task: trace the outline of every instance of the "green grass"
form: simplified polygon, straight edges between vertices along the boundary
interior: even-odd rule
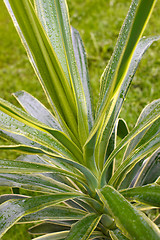
[[[71,23],[75,28],[79,30],[87,50],[93,99],[95,107],[98,96],[99,80],[105,66],[106,66],[111,55],[121,26],[130,5],[130,1],[122,0],[68,0],[71,19]],[[25,51],[14,28],[11,20],[2,1],[0,1],[0,96],[5,99],[15,104],[16,102],[11,93],[18,91],[22,89],[32,94],[45,104],[47,107],[48,105],[40,85],[27,58]],[[137,118],[144,106],[153,100],[159,98],[160,86],[160,42],[158,42],[153,44],[144,56],[135,76],[123,108],[121,115],[127,122],[131,130]],[[158,2],[145,32],[145,36],[160,34],[160,23],[159,19],[160,13],[160,5]],[[31,238],[26,232],[27,227],[17,225],[10,230],[1,240],[27,240]],[[13,158],[16,156],[14,152],[9,154],[3,151],[0,156],[2,158]],[[0,192],[5,193],[8,191],[1,187]]]

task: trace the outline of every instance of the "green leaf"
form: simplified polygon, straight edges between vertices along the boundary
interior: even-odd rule
[[[74,179],[74,178],[78,181],[82,181],[83,183],[84,179],[81,176],[77,175],[72,172],[67,171],[53,166],[54,165],[47,165],[35,163],[25,162],[13,160],[0,160],[0,173],[18,173],[22,174],[23,173],[27,174],[36,173],[45,173],[45,172],[49,173],[49,172],[57,174],[64,175],[70,177]]]
[[[56,223],[47,222],[45,223],[41,223],[30,228],[28,230],[30,234],[38,235],[41,234],[45,234],[50,233],[63,231],[68,230],[70,230],[70,227],[69,226]]]
[[[101,216],[97,216],[96,214],[88,214],[88,215],[84,217],[76,223],[72,225],[71,229],[67,237],[66,236],[66,240],[70,240],[74,239],[81,240],[87,240],[92,233],[96,227],[98,223],[100,220]]]
[[[44,235],[33,239],[34,240],[54,240],[52,239],[57,240],[65,240],[66,237],[69,231],[61,231],[63,232],[58,232]]]
[[[30,115],[18,108],[12,104],[2,99],[0,99],[0,110],[7,114],[13,118],[19,121],[23,124],[34,128],[41,131],[49,133],[64,145],[72,152],[73,151],[75,152],[76,156],[80,157],[81,154],[81,160],[82,158],[82,154],[80,150],[76,145],[75,143],[70,140],[66,134],[62,132],[55,129],[53,129],[42,123],[37,120]],[[2,118],[3,120],[3,116],[1,116]]]
[[[138,187],[127,189],[121,190],[120,193],[126,198],[130,200],[135,200],[139,202],[147,204],[153,206],[160,207],[160,186],[157,184],[151,184],[140,187]]]
[[[68,163],[66,164],[72,166],[81,172],[85,177],[87,181],[87,183],[89,186],[91,191],[95,192],[95,188],[97,188],[98,184],[97,179],[93,173],[86,167],[81,164],[65,158],[61,158],[60,157],[56,158],[50,158],[51,162],[53,162],[54,164],[54,162],[58,163],[59,162],[60,164],[63,163],[61,164]],[[86,184],[85,187],[88,187]]]
[[[99,155],[98,154],[96,162],[100,161],[101,166],[104,161],[104,160],[109,139],[114,127],[115,127],[115,123],[118,117],[121,110],[122,106],[130,85],[135,73],[139,63],[144,53],[153,42],[159,40],[160,38],[160,37],[151,37],[147,38],[142,38],[139,42],[134,52],[128,71],[125,77],[119,92],[116,99],[112,102],[108,108],[108,112],[106,114],[106,118],[104,121],[103,128],[99,130],[99,139],[97,139],[97,142],[96,151]],[[123,129],[123,132],[127,133],[127,129]],[[118,131],[118,136],[120,133],[120,128]],[[120,124],[122,124],[123,123],[121,121]]]
[[[133,57],[134,52],[142,35],[153,9],[156,1],[154,0],[145,0],[145,5],[143,0],[133,0],[130,8],[121,30],[114,52],[108,66],[105,70],[102,76],[102,80],[100,95],[99,106],[93,128],[87,140],[87,143],[91,139],[99,127],[103,122],[107,111],[108,117],[105,122],[104,129],[109,119],[108,119],[112,112],[116,103],[116,100],[119,95],[119,93],[126,76]],[[113,106],[109,110],[111,102]]]
[[[13,95],[18,101],[25,110],[32,116],[41,122],[48,126],[57,130],[61,130],[61,128],[57,120],[56,119],[48,109],[40,102],[30,94],[25,91],[20,91],[13,94]]]
[[[73,198],[81,196],[81,194],[75,193],[59,193],[61,194],[56,194],[39,196],[25,199],[21,200],[13,200],[7,201],[0,205],[0,237],[14,224],[22,217],[33,212],[37,211],[55,204],[57,204],[64,201],[68,199],[73,199]]]
[[[28,150],[28,154],[30,152],[40,153],[43,153],[43,151],[44,150],[45,153],[45,148],[47,152],[50,149],[43,147],[43,150],[42,149],[41,145],[31,140],[26,138],[26,137],[9,132],[8,131],[0,130],[0,137],[3,139],[8,141],[8,140],[13,142],[14,143],[19,144],[17,145],[10,145],[9,148],[13,149],[14,147],[17,148],[21,148],[21,146],[23,146],[23,150],[24,150],[26,149],[26,153]],[[0,148],[2,147],[2,150],[4,147],[4,149],[8,147],[5,144],[3,147],[1,144]]]
[[[21,153],[28,154],[40,154],[44,153],[44,151],[39,149],[40,147],[41,149],[41,145],[39,148],[33,146],[34,144],[34,142],[32,146],[32,147],[27,146],[23,145],[0,145],[0,149],[3,150],[13,150]],[[53,154],[54,156],[54,153]]]
[[[54,240],[52,239],[57,240],[63,240],[67,239],[65,237],[68,235],[69,231],[63,231],[61,232],[49,234],[47,234],[43,236],[32,239],[35,240]],[[95,231],[91,236],[89,239],[95,239],[97,237],[103,237],[103,238],[105,237],[101,232],[97,231]]]
[[[122,140],[127,134],[128,136],[129,130],[127,124],[124,119],[120,118],[119,120],[118,118],[118,125],[117,134]]]
[[[153,137],[160,132],[160,127],[159,129],[160,122],[160,118],[154,122],[147,128],[143,131],[138,134],[128,145],[124,156],[124,159],[127,158],[127,157],[134,149],[139,147],[140,146],[152,136]],[[153,102],[147,105],[142,111],[136,123],[136,126],[142,122],[153,109],[154,107],[157,103],[157,101],[153,101]]]
[[[10,14],[17,30],[25,46],[31,62],[49,100],[53,108],[56,115],[64,128],[68,130],[70,128],[73,135],[77,136],[76,108],[75,103],[74,97],[71,89],[55,53],[45,32],[40,22],[30,1],[22,0],[15,1],[8,0],[4,0]]]
[[[121,183],[125,177],[128,172],[136,165],[136,163],[142,159],[147,156],[160,147],[160,133],[158,134],[152,138],[147,141],[149,142],[147,142],[138,148],[131,154],[128,157],[118,168],[115,172],[111,179],[110,178],[109,184],[114,186],[114,187],[118,188]]]
[[[145,185],[148,183],[156,182],[154,181],[159,177],[160,169],[160,149],[158,149],[151,157],[145,160],[143,165],[142,166],[139,170],[139,171],[135,180],[134,186],[138,186]]]
[[[71,208],[69,207],[57,206],[58,205],[54,206],[48,207],[34,213],[29,214],[23,217],[19,220],[19,223],[26,223],[39,221],[48,220],[60,221],[61,220],[65,221],[66,220],[77,220],[81,219],[85,214],[86,216],[86,212],[79,209]]]
[[[89,129],[90,131],[93,125],[93,117],[91,99],[90,93],[89,78],[89,74],[88,70],[87,59],[85,50],[84,45],[79,33],[75,28],[71,27],[71,31],[72,37],[73,46],[75,57],[77,63],[78,69],[81,79],[82,82],[85,95],[87,107],[88,117],[88,121]]]
[[[101,199],[104,203],[109,209],[112,215],[113,216],[118,227],[123,232],[130,238],[132,239],[145,240],[143,239],[150,240],[158,240],[160,236],[160,232],[156,225],[148,218],[147,219],[146,215],[140,212],[129,203],[120,193],[110,186],[106,186],[99,190],[98,189],[98,193]]]
[[[17,187],[29,190],[41,192],[45,193],[64,192],[74,192],[75,190],[75,189],[70,187],[67,185],[59,182],[46,176],[40,175],[41,174],[37,175],[28,174],[30,175],[14,174],[10,174],[6,173],[8,174],[0,174],[0,186],[13,187]]]
[[[0,195],[0,204],[1,204],[6,201],[13,199],[22,199],[29,198],[27,196],[18,194],[3,194],[5,195]]]
[[[115,229],[117,230],[109,231],[109,235],[110,234],[112,240],[128,240],[128,238],[122,234],[122,233],[119,229]]]
[[[21,122],[15,119],[0,111],[0,128],[3,130],[8,131],[13,133],[18,134],[27,138],[41,145],[42,151],[44,146],[45,147],[44,150],[47,148],[51,150],[50,153],[52,153],[52,151],[59,153],[63,155],[62,152],[67,155],[68,155],[68,157],[77,161],[77,157],[80,157],[79,152],[78,150],[77,153],[76,157],[73,157],[73,156],[67,148],[62,145],[59,141],[50,134],[46,132],[44,132],[44,130],[33,125],[33,127],[30,126],[25,124],[24,122]],[[62,139],[64,136],[64,140],[67,139],[62,133]]]
[[[54,1],[50,0],[46,2],[47,1],[41,0],[43,1],[36,0],[35,3],[38,15],[50,39],[53,47],[58,49],[56,50],[61,52],[58,45],[62,43],[63,48],[62,52],[62,56],[59,57],[63,62],[65,53],[66,61],[70,78],[70,83],[75,96],[78,112],[78,131],[82,147],[88,136],[88,129],[87,108],[86,101],[84,93],[83,86],[81,81],[76,63],[72,42],[71,33],[70,28],[71,28],[69,20],[68,12],[68,8],[65,0],[61,1],[58,0]],[[49,28],[50,24],[54,27],[56,25],[57,36],[55,39],[54,31]],[[45,9],[46,11],[41,10]],[[64,104],[64,108],[66,107]]]
[[[123,158],[123,161],[137,148],[139,147],[147,141],[152,137],[159,133],[160,129],[159,127],[160,123],[160,118],[159,118],[152,124],[147,128],[141,132],[133,139],[131,141],[128,145]],[[121,188],[127,188],[131,183],[131,181],[133,185],[136,180],[137,182],[136,178],[138,178],[139,172],[144,159],[143,158],[140,162],[135,165],[125,178],[122,184],[121,183]],[[137,125],[145,119],[146,117],[150,112],[156,103],[155,101],[145,107],[142,111],[137,121],[136,125]],[[152,181],[148,182],[145,184],[153,182],[157,179],[156,178]],[[154,174],[152,175],[153,177],[154,175]],[[156,174],[155,177],[157,176],[158,177]],[[156,166],[158,167],[158,165]],[[156,169],[158,170],[158,168]],[[158,173],[158,171],[156,172]],[[151,174],[149,175],[151,176]]]
[[[148,127],[157,120],[160,116],[160,100],[155,100],[151,105],[152,110],[150,112],[146,117],[146,118],[133,128],[130,132],[120,143],[110,155],[105,164],[103,170],[101,178],[101,186],[105,185],[105,178],[106,172],[108,168],[108,167],[113,160],[116,155],[134,138],[140,133]]]

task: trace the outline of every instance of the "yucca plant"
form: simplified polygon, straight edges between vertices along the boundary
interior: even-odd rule
[[[119,239],[156,240],[160,239],[158,209],[160,202],[159,170],[160,138],[160,100],[155,100],[144,108],[134,128],[129,132],[126,122],[119,117],[123,102],[138,65],[145,51],[152,43],[160,38],[159,36],[144,38],[142,35],[155,4],[156,0],[133,0],[121,30],[112,56],[100,79],[100,92],[96,111],[93,112],[90,95],[89,78],[86,55],[82,41],[77,30],[70,26],[67,4],[65,0],[35,0],[34,4],[29,0],[4,0],[5,3],[26,50],[31,63],[43,88],[51,108],[50,112],[40,102],[24,90],[13,94],[23,108],[23,110],[0,98],[0,134],[3,139],[10,140],[15,144],[0,146],[1,150],[5,149],[19,151],[24,154],[15,160],[0,160],[0,186],[13,187],[13,194],[1,195],[0,200],[0,238],[14,224],[18,223],[39,222],[28,230],[32,234],[42,235],[33,239],[40,240],[51,240],[64,239],[68,240],[93,239]],[[16,192],[17,188],[35,191],[37,195],[22,195]],[[119,154],[126,146],[126,150],[123,156]],[[153,208],[152,220],[148,217]],[[118,136],[119,144],[115,144]]]

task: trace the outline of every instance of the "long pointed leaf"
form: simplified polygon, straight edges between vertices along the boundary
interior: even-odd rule
[[[55,39],[51,41],[54,48],[57,48],[57,43],[54,42],[59,39],[61,40],[58,43],[62,42],[62,45],[65,53],[68,70],[70,78],[70,82],[74,93],[75,94],[76,102],[78,110],[78,130],[82,146],[88,136],[88,129],[87,110],[86,101],[84,93],[83,87],[78,71],[75,58],[74,53],[72,42],[70,25],[68,13],[68,8],[65,0],[61,1],[56,0],[54,1],[50,0],[46,2],[46,1],[42,0],[44,1],[35,0],[36,9],[42,23],[47,31],[48,35],[50,35],[50,38],[54,38],[54,32],[51,33],[51,31],[49,28],[48,21],[54,22],[53,23],[53,28],[55,24],[56,25],[58,33],[57,34],[57,39]],[[41,10],[43,9],[47,10],[45,11]],[[64,54],[63,52],[62,50],[62,54]]]
[[[55,204],[57,204],[64,201],[68,199],[70,199],[81,196],[79,195],[81,194],[72,193],[68,194],[66,193],[60,193],[62,194],[57,194],[42,196],[34,197],[26,199],[20,200],[11,200],[4,203],[0,205],[0,236],[2,237],[3,234],[15,223],[22,217],[33,212],[37,211]]]
[[[71,29],[73,46],[75,57],[77,64],[79,72],[83,86],[84,91],[87,105],[88,119],[89,129],[90,131],[93,125],[93,117],[92,108],[90,91],[89,82],[89,76],[87,62],[86,54],[83,42],[78,31],[74,28],[72,27]]]
[[[43,28],[36,14],[30,1],[22,0],[14,1],[8,0],[4,0],[9,12],[16,27],[26,48],[30,58],[32,64],[49,99],[51,103],[54,103],[55,108],[55,112],[64,127],[65,127],[64,121],[71,128],[75,136],[77,135],[76,109],[73,94],[66,78],[55,53]]]
[[[42,131],[47,132],[49,133],[69,149],[73,152],[74,150],[77,157],[80,153],[80,149],[75,145],[75,143],[70,140],[66,134],[62,132],[55,129],[53,129],[42,123],[37,120],[30,115],[18,108],[12,104],[2,99],[0,99],[0,110],[17,120],[22,122],[22,123]]]
[[[160,169],[160,149],[158,149],[150,158],[145,161],[141,168],[140,168],[135,180],[134,185],[134,186],[138,186],[145,185],[148,183],[152,183],[153,182],[159,177]]]
[[[0,174],[0,186],[13,187],[23,188],[28,190],[32,190],[45,193],[64,192],[74,192],[74,189],[64,184],[50,178],[46,177],[42,175],[36,175],[36,176],[31,174],[27,175],[17,174]]]
[[[71,177],[71,178],[75,178],[75,179],[83,182],[84,180],[80,176],[75,174],[72,172],[67,171],[50,165],[47,166],[47,165],[35,163],[25,162],[13,160],[0,160],[0,173],[23,173],[27,174],[36,173],[46,173],[44,172],[50,173],[48,172],[60,174]]]
[[[3,130],[18,134],[23,136],[27,138],[40,144],[42,149],[43,149],[43,145],[45,148],[51,149],[51,153],[52,151],[63,154],[62,153],[63,151],[64,155],[67,154],[69,158],[73,158],[76,162],[77,160],[77,156],[76,158],[69,152],[67,148],[62,145],[59,141],[55,139],[52,135],[42,131],[37,128],[31,127],[22,122],[19,121],[15,119],[0,111],[0,128]]]
[[[131,205],[124,197],[113,188],[110,186],[106,186],[100,190],[98,190],[98,193],[101,199],[104,203],[110,210],[113,216],[118,227],[126,234],[131,238],[141,240],[145,240],[143,239],[149,240],[153,239],[154,240],[158,240],[160,236],[160,232],[156,225],[148,218]]]
[[[119,93],[116,100],[114,101],[113,102],[110,108],[108,113],[106,114],[106,118],[104,122],[104,126],[102,130],[100,131],[99,132],[99,139],[97,139],[98,142],[96,148],[98,148],[99,149],[95,150],[99,152],[99,156],[98,156],[100,163],[104,161],[106,151],[108,144],[108,140],[113,130],[113,128],[121,110],[124,100],[129,89],[129,87],[133,78],[137,68],[142,57],[145,52],[153,42],[159,40],[160,38],[160,37],[156,36],[154,37],[142,38],[139,42],[134,52],[128,71],[121,86]],[[109,113],[109,112],[111,113],[111,117]]]
[[[160,117],[160,100],[155,100],[153,105],[151,106],[153,107],[151,112],[147,115],[145,119],[141,122],[134,128],[132,130],[120,143],[115,149],[109,157],[106,162],[104,166],[101,178],[101,181],[102,187],[105,183],[105,179],[106,171],[108,167],[113,160],[114,158],[122,148],[128,144],[131,140],[144,130],[154,122]]]
[[[30,94],[25,91],[20,91],[13,94],[13,95],[27,112],[32,116],[37,119],[41,122],[49,126],[50,127],[55,128],[53,129],[61,130],[61,128],[59,124],[56,119],[46,107],[34,97]]]
[[[102,84],[100,96],[100,103],[94,126],[91,132],[87,141],[89,141],[95,133],[100,125],[103,121],[110,103],[113,99],[118,97],[120,90],[129,68],[134,52],[139,41],[141,37],[154,7],[156,0],[151,0],[153,1],[147,0],[144,4],[144,0],[133,0],[130,9],[122,27],[115,49],[108,67],[104,72],[102,76],[103,80],[102,79]],[[108,118],[107,120],[106,125],[108,121]]]
[[[157,184],[152,184],[148,185],[129,189],[125,189],[119,192],[124,196],[124,197],[130,200],[136,200],[142,203],[148,204],[152,206],[160,207],[160,186]]]
[[[147,156],[154,151],[160,147],[160,132],[159,134],[151,139],[146,143],[144,144],[136,150],[129,156],[128,157],[119,167],[114,174],[110,180],[109,183],[110,184],[117,188],[125,177],[126,173],[127,173],[135,166],[137,162],[144,158],[146,156]]]
[[[58,205],[43,209],[34,213],[29,214],[20,219],[19,223],[24,223],[40,221],[47,220],[52,220],[56,221],[63,220],[63,221],[68,220],[77,220],[81,219],[85,214],[86,216],[86,212],[79,209],[78,210],[74,208],[69,208],[61,206],[56,206]]]
[[[88,215],[84,217],[79,221],[73,225],[67,237],[66,236],[66,240],[75,240],[73,239],[82,240],[87,240],[92,233],[96,227],[98,223],[99,222],[101,217],[96,215],[97,214],[88,214]]]

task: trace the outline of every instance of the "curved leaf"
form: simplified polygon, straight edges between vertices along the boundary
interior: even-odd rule
[[[65,237],[68,235],[69,231],[63,231],[61,232],[49,234],[47,234],[43,236],[36,238],[32,239],[35,240],[54,240],[52,239],[57,240],[63,240],[67,239]],[[94,231],[90,238],[88,239],[93,239],[101,237],[105,238],[103,237],[105,237],[102,233],[98,231]]]
[[[101,199],[104,203],[109,209],[113,216],[117,225],[122,231],[123,232],[128,235],[129,239],[130,238],[141,240],[144,240],[144,238],[147,240],[158,240],[160,236],[160,232],[156,225],[148,218],[131,205],[120,193],[110,186],[106,186],[99,190],[98,189],[98,193]]]
[[[72,225],[71,229],[67,237],[66,236],[66,240],[75,240],[73,239],[82,240],[87,240],[92,233],[96,227],[98,223],[100,220],[101,216],[97,216],[96,214],[88,214],[88,215],[84,217],[76,223]]]
[[[32,190],[45,193],[64,192],[74,192],[75,190],[67,185],[59,182],[55,180],[39,174],[40,175],[36,175],[28,174],[30,175],[14,174],[0,174],[0,186],[15,187],[21,188],[29,190]]]
[[[47,222],[45,223],[41,223],[34,226],[28,229],[29,233],[32,234],[36,235],[41,234],[45,234],[50,233],[63,231],[68,230],[70,230],[70,227],[69,226],[56,223]]]
[[[89,129],[90,131],[93,125],[93,117],[91,99],[90,92],[89,79],[89,75],[87,63],[87,59],[85,50],[84,45],[79,33],[75,28],[71,27],[71,31],[72,37],[73,46],[75,57],[77,64],[78,69],[81,79],[82,82],[85,95],[87,107]]]
[[[112,240],[128,240],[128,238],[122,234],[122,232],[118,229],[117,229],[113,231],[109,231],[109,233],[111,237]]]
[[[109,184],[113,185],[114,187],[118,188],[121,183],[125,177],[128,172],[135,166],[137,162],[144,158],[146,156],[147,156],[158,148],[160,147],[160,133],[158,134],[152,138],[147,142],[134,151],[133,152],[132,154],[128,156],[128,157],[118,168],[115,172],[111,179],[110,178]]]
[[[12,117],[12,118],[17,120],[21,122],[21,124],[29,126],[34,128],[43,132],[47,132],[49,133],[59,141],[60,141],[62,145],[65,145],[70,151],[74,151],[77,156],[78,156],[82,155],[80,149],[76,146],[74,142],[70,140],[66,134],[62,132],[55,129],[53,129],[44,124],[40,122],[36,119],[30,115],[18,108],[12,104],[2,99],[0,99],[0,110]],[[1,113],[1,117],[3,118],[3,116]],[[82,159],[82,156],[81,157]]]
[[[106,114],[106,118],[104,121],[104,125],[103,129],[99,131],[99,141],[97,138],[97,141],[99,145],[96,146],[96,151],[99,151],[99,156],[97,161],[104,161],[105,154],[109,139],[114,127],[115,127],[115,123],[118,117],[122,107],[124,100],[129,89],[129,87],[133,78],[139,63],[143,55],[150,45],[155,41],[159,40],[160,38],[160,37],[156,36],[154,37],[142,38],[139,42],[134,52],[128,71],[120,89],[120,90],[115,101],[111,102],[111,106],[108,107],[109,110]],[[117,133],[120,134],[120,128]],[[125,129],[126,134],[127,133],[127,129]],[[119,123],[122,124],[122,122]],[[124,133],[124,128],[123,131]]]
[[[62,193],[60,194],[46,195],[29,198],[21,200],[11,200],[7,201],[0,205],[0,236],[2,237],[3,234],[14,224],[22,217],[33,212],[37,211],[55,204],[57,204],[64,201],[68,199],[73,199],[73,198],[81,196],[80,194],[76,193]]]
[[[90,140],[97,130],[98,128],[103,122],[103,121],[107,111],[110,117],[112,109],[110,112],[109,107],[111,100],[117,99],[120,90],[129,68],[134,52],[141,37],[154,7],[156,0],[147,0],[144,5],[144,0],[133,0],[130,8],[121,30],[119,36],[114,52],[109,63],[102,76],[102,80],[100,96],[99,105],[95,121],[94,126],[87,140],[87,142]],[[108,123],[108,118],[107,121]]]
[[[0,195],[0,204],[2,204],[2,203],[11,199],[20,199],[29,198],[27,196],[18,194],[3,194],[5,195]]]
[[[77,156],[76,158],[71,154],[67,148],[62,145],[59,141],[50,134],[46,132],[42,132],[44,131],[41,129],[40,130],[37,128],[31,127],[22,122],[19,121],[15,119],[0,111],[0,128],[3,130],[8,131],[13,133],[18,134],[27,138],[41,145],[42,151],[44,146],[46,151],[46,148],[50,149],[52,154],[52,151],[55,151],[62,154],[62,152],[65,153],[76,161],[77,161],[77,157],[80,157],[79,152],[78,150],[77,152]],[[68,155],[67,153],[68,151]]]
[[[63,221],[68,220],[77,220],[81,219],[85,214],[86,216],[86,212],[79,209],[72,208],[68,207],[58,206],[57,205],[55,206],[48,207],[46,208],[41,210],[34,213],[29,214],[21,218],[18,223],[26,223],[39,221],[48,220],[52,220],[56,221],[63,220]]]
[[[144,161],[144,163],[141,168],[140,168],[135,180],[134,186],[145,185],[149,183],[151,183],[155,181],[159,176],[160,170],[160,149],[158,149],[152,156]]]
[[[61,131],[61,128],[57,120],[56,119],[46,107],[34,97],[30,94],[25,91],[20,91],[13,94],[13,95],[18,101],[25,110],[32,116],[41,122],[49,126],[50,127]]]
[[[157,149],[152,155],[146,159],[143,159],[136,164],[133,168],[126,176],[122,183],[121,182],[120,188],[123,189],[129,187],[135,187],[144,185],[155,182],[158,177],[159,177],[160,167],[159,159],[160,157],[160,149]]]
[[[127,124],[124,119],[120,118],[119,117],[118,122],[117,135],[122,139],[126,136],[128,135],[129,131]]]
[[[121,190],[120,193],[126,198],[130,200],[135,200],[140,202],[143,203],[153,206],[160,207],[160,186],[157,184],[150,184],[145,186],[132,188],[128,189]]]
[[[67,124],[76,137],[77,135],[76,109],[73,93],[71,89],[62,69],[60,64],[47,36],[40,22],[30,1],[22,0],[14,1],[8,0],[4,0],[5,3],[11,16],[16,28],[20,35],[29,56],[31,62],[34,67],[36,73],[39,78],[42,85],[52,106],[54,105],[54,110],[61,122],[64,128]],[[67,123],[66,125],[63,123]]]
[[[122,149],[134,138],[140,133],[148,127],[157,120],[160,116],[160,100],[156,100],[150,105],[152,105],[152,109],[150,112],[143,121],[142,121],[136,126],[130,132],[120,143],[110,155],[105,164],[102,172],[101,181],[101,186],[105,185],[105,178],[106,172],[108,168],[108,167],[113,160],[114,158],[118,153]]]
[[[83,86],[81,81],[76,63],[72,42],[68,12],[68,8],[65,0],[61,1],[57,0],[54,1],[50,0],[46,2],[45,0],[40,1],[36,0],[35,3],[38,15],[50,39],[53,46],[53,48],[57,48],[57,51],[61,54],[60,48],[63,48],[61,57],[60,55],[61,60],[64,60],[64,53],[65,55],[65,60],[67,64],[69,76],[70,76],[70,83],[75,96],[78,112],[78,131],[81,143],[82,146],[88,136],[88,127],[87,110],[86,101],[84,93]],[[54,31],[48,27],[52,22],[53,29],[56,24],[57,37],[55,39]],[[61,42],[63,46],[59,47],[59,45]],[[41,10],[45,9],[46,11]],[[58,44],[58,49],[57,47]]]
[[[0,160],[0,173],[18,173],[22,174],[23,173],[27,174],[36,173],[46,173],[44,172],[50,173],[48,172],[60,174],[74,178],[78,181],[82,181],[82,183],[84,179],[80,176],[68,171],[55,167],[51,165],[47,165],[35,163],[25,162],[13,160]]]
[[[128,145],[124,156],[124,160],[135,148],[137,148],[141,145],[148,139],[152,136],[152,137],[159,133],[160,129],[159,128],[160,122],[160,118],[154,122],[147,128],[143,131],[138,134]],[[153,102],[147,105],[142,111],[137,121],[135,126],[136,126],[142,122],[153,109],[157,103],[157,101],[153,101]]]

